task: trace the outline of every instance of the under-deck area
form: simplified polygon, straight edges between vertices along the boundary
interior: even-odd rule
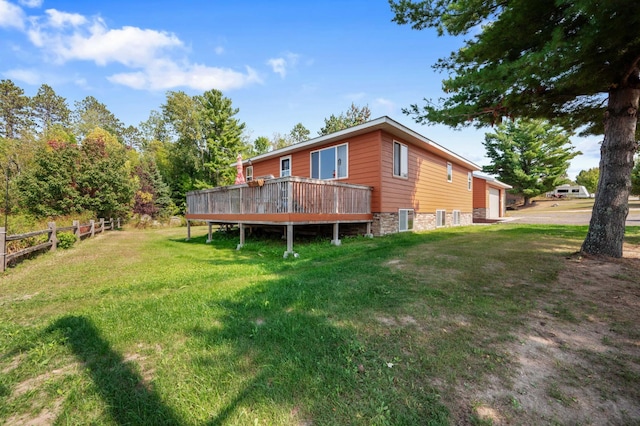
[[[294,225],[333,224],[333,244],[340,245],[339,226],[346,223],[352,224],[359,223],[366,224],[367,234],[371,234],[370,225],[372,221],[371,204],[372,187],[324,180],[295,177],[284,177],[272,179],[256,179],[248,183],[189,192],[187,196],[187,214],[188,238],[190,238],[190,221],[205,221],[209,226],[209,240],[211,240],[212,224],[230,224],[237,225],[240,231],[239,249],[245,244],[245,227],[257,225],[278,225],[286,227],[287,247],[285,255],[293,254],[293,239]]]

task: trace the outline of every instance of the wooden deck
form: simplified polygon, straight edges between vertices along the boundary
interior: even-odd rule
[[[371,204],[372,187],[324,180],[296,177],[294,176],[263,180],[258,179],[247,184],[219,187],[187,193],[187,224],[191,220],[208,221],[211,234],[211,224],[237,224],[241,231],[239,248],[244,244],[244,225],[287,225],[287,253],[292,253],[293,226],[311,224],[334,224],[334,244],[339,244],[338,227],[339,223],[372,223]]]

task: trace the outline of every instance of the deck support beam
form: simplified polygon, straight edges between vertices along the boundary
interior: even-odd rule
[[[293,239],[294,235],[293,228],[294,224],[287,224],[286,227],[287,249],[288,250],[284,253],[283,257],[286,258],[290,255],[297,257],[297,252],[296,254],[293,250]]]
[[[245,242],[245,227],[243,223],[239,223],[238,225],[239,229],[239,235],[240,241],[238,245],[237,246],[236,250],[239,250],[244,246]]]
[[[208,240],[207,238],[206,243],[211,243],[212,241],[212,222],[207,222],[208,226]]]
[[[369,238],[373,238],[372,229],[372,224],[371,222],[367,222],[366,227],[366,232],[365,236]]]
[[[338,224],[337,222],[333,224],[333,238],[331,242],[332,245],[339,246],[341,245],[341,242],[339,238],[339,222]]]

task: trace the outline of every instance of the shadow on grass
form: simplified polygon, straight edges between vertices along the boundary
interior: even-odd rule
[[[91,377],[97,390],[105,402],[115,423],[123,425],[141,424],[156,425],[178,425],[182,423],[172,409],[164,404],[158,395],[143,378],[126,363],[122,356],[113,350],[90,320],[82,316],[67,316],[59,319],[49,327],[46,331],[61,333],[77,358]]]

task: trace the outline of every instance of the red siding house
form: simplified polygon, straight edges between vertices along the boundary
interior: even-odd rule
[[[244,241],[244,226],[249,225],[285,225],[288,239],[287,253],[292,252],[294,225],[329,224],[334,226],[334,243],[339,244],[339,225],[344,224],[362,224],[367,234],[378,235],[415,230],[428,230],[440,227],[472,224],[473,220],[473,172],[480,170],[479,166],[412,130],[385,116],[357,126],[243,160],[243,171],[248,183],[187,193],[187,221],[196,220],[219,224],[237,224],[240,228],[241,245]]]

